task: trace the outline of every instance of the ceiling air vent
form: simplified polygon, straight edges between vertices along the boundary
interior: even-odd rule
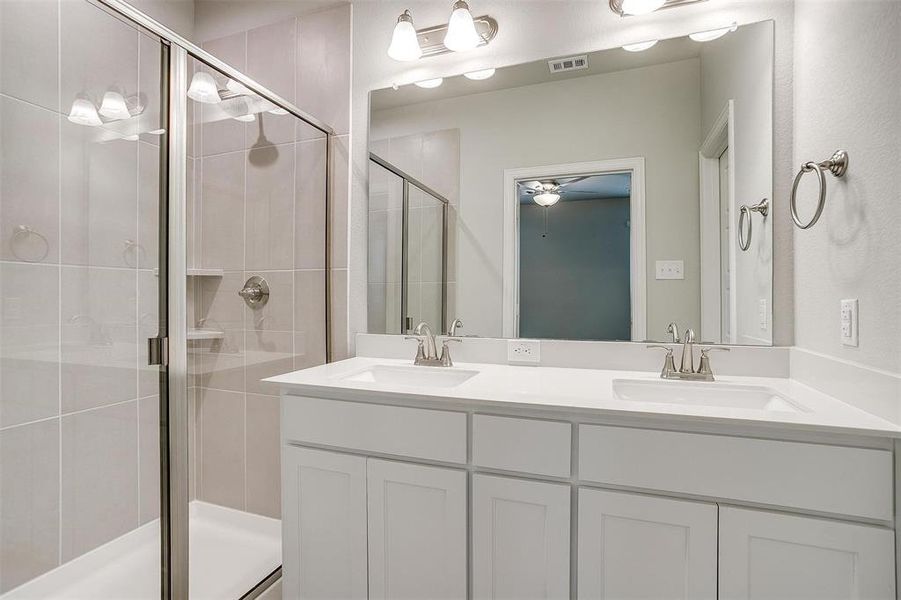
[[[551,73],[559,73],[577,70],[588,69],[588,55],[581,55],[550,60],[548,62],[549,68]]]

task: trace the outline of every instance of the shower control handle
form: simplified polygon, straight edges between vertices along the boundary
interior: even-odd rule
[[[246,281],[243,288],[237,294],[242,297],[248,306],[252,308],[260,308],[268,302],[270,291],[268,284],[265,279],[259,276],[253,276]]]

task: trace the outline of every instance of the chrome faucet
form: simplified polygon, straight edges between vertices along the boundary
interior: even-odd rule
[[[664,379],[670,379],[700,381],[715,381],[714,375],[710,365],[709,352],[714,351],[731,351],[726,347],[706,347],[701,349],[699,367],[695,371],[693,361],[693,346],[695,342],[695,335],[692,329],[688,329],[685,333],[680,369],[676,369],[672,348],[665,345],[649,345],[648,348],[662,349],[666,351],[664,365],[659,376]]]
[[[448,346],[448,342],[462,342],[460,338],[449,335],[444,337],[440,356],[438,356],[435,338],[429,325],[425,322],[420,322],[414,330],[414,335],[404,337],[408,340],[414,340],[418,342],[417,353],[414,360],[414,365],[421,366],[436,366],[449,367],[453,366],[453,362],[451,358]],[[455,320],[451,327],[450,332],[455,332],[456,326],[462,326],[462,323],[457,324],[459,320]]]

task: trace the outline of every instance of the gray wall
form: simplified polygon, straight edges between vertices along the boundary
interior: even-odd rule
[[[629,198],[593,200],[562,201],[547,210],[547,235],[543,237],[545,230],[545,209],[535,204],[525,204],[520,206],[520,337],[595,340],[631,340]]]

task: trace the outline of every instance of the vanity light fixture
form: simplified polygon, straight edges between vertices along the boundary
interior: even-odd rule
[[[252,113],[249,114],[241,115],[233,117],[233,119],[242,122],[252,122],[256,120],[256,115]]]
[[[245,96],[249,96],[254,95],[249,88],[239,82],[229,78],[226,82],[226,89],[236,95]]]
[[[270,114],[280,116],[284,116],[289,114],[288,111],[282,108],[276,107],[276,108],[266,111]]]
[[[421,88],[428,89],[436,88],[443,84],[443,78],[434,78],[415,82],[415,85]]]
[[[158,135],[156,136],[162,135],[166,133],[166,129],[155,129],[157,130],[152,130],[148,132],[149,134],[154,135]]]
[[[469,72],[464,74],[465,77],[471,80],[485,80],[491,78],[495,74],[496,70],[495,68],[486,69]]]
[[[187,94],[188,97],[198,102],[210,104],[215,104],[221,101],[217,84],[212,75],[203,71],[199,71],[193,75]]]
[[[98,113],[110,120],[125,120],[131,118],[131,114],[127,106],[125,98],[119,93],[115,91],[107,91],[104,95]]]
[[[666,0],[621,0],[621,9],[624,14],[633,15],[641,15],[648,14],[657,10],[665,4]]]
[[[648,41],[624,45],[621,47],[625,50],[629,52],[640,52],[649,49],[657,44],[659,40],[650,40]]]
[[[394,30],[391,43],[388,50],[388,55],[393,59],[399,61],[411,61],[416,60],[422,56],[422,51],[413,22],[412,16],[409,10],[405,10],[398,18]]]
[[[459,52],[475,49],[479,44],[481,39],[475,27],[474,21],[469,9],[469,7],[465,0],[457,0],[453,6],[446,34],[443,41],[444,45],[451,51]]]
[[[546,191],[541,193],[537,194],[532,197],[535,202],[539,205],[545,207],[549,207],[555,205],[561,198],[560,194]]]
[[[730,25],[725,27],[689,34],[689,36],[693,41],[700,42],[706,42],[716,40],[730,32],[733,32],[737,30],[737,23],[734,22]]]
[[[76,98],[71,106],[69,114],[67,118],[70,122],[80,125],[94,127],[102,125],[102,121],[99,116],[96,108],[92,102],[84,98]]]

